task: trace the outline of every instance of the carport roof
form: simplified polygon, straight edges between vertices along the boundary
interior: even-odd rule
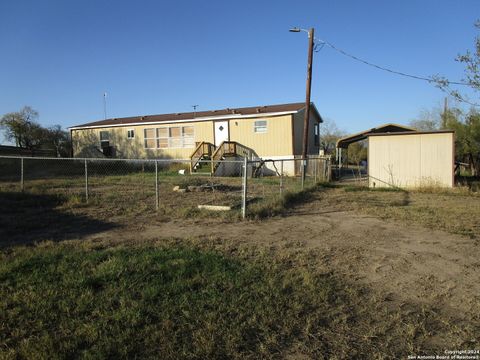
[[[344,137],[338,140],[337,139],[336,148],[347,148],[350,144],[366,139],[370,135],[378,133],[386,134],[386,133],[409,132],[416,132],[416,129],[402,125],[389,123],[377,127]]]

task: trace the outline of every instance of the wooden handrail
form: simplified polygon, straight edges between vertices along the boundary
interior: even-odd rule
[[[235,141],[225,141],[220,144],[211,157],[211,170],[212,174],[214,174],[218,165],[219,161],[221,160],[223,156],[227,154],[238,155],[242,157],[250,158],[252,154],[252,150],[239,143]]]
[[[212,150],[216,148],[215,147],[212,143],[206,142],[200,142],[190,157],[191,161],[190,162],[190,173],[193,173],[192,172],[195,167],[201,160],[204,156],[208,156],[210,157],[212,153]]]
[[[252,150],[249,148],[239,143],[236,143],[236,148],[235,150],[236,154],[242,157],[246,157],[246,158],[250,159],[252,155]]]

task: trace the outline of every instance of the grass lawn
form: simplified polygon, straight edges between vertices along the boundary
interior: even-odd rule
[[[201,240],[184,241],[164,240],[144,245],[129,244],[117,245],[75,241],[58,243],[48,242],[29,247],[8,248],[2,251],[0,266],[0,315],[0,359],[29,358],[67,359],[76,358],[149,358],[154,359],[233,358],[244,359],[302,357],[319,359],[342,358],[398,358],[413,353],[428,353],[432,345],[427,345],[432,329],[448,335],[450,344],[461,345],[470,329],[459,331],[453,323],[441,323],[437,313],[428,307],[417,308],[413,305],[396,309],[390,308],[381,297],[330,272],[324,272],[315,259],[322,254],[242,247],[226,242],[218,243]]]
[[[164,238],[161,233],[147,242],[138,241],[139,220],[155,223],[166,216],[125,201],[106,189],[112,203],[92,202],[87,206],[73,197],[48,194],[48,190],[24,194],[0,192],[0,338],[0,358],[150,358],[155,359],[234,358],[243,359],[272,358],[393,358],[403,358],[413,354],[441,354],[446,344],[452,349],[470,349],[478,331],[475,314],[467,314],[471,321],[457,322],[454,316],[448,318],[430,304],[410,302],[399,305],[388,295],[335,272],[338,253],[305,248],[295,236],[296,219],[278,237],[288,237],[282,247],[276,242],[262,245],[262,232],[252,231],[248,242],[242,243],[229,239],[229,232],[219,239],[201,237],[176,239]],[[449,192],[372,191],[362,188],[320,186],[285,196],[282,200],[271,196],[269,202],[252,204],[252,214],[260,218],[282,213],[284,209],[301,202],[310,213],[320,210],[348,210],[467,235],[473,238],[479,237],[480,199],[477,195]],[[102,232],[108,232],[118,226],[125,239],[117,243],[102,239]],[[233,225],[252,224],[263,229],[260,222],[250,221]],[[113,179],[106,187],[115,190]],[[167,226],[178,226],[172,220]],[[200,218],[194,226],[202,226]],[[351,262],[352,257],[338,263]],[[121,208],[111,210],[112,204]]]
[[[234,259],[213,251],[175,245],[101,248],[75,244],[46,243],[36,247],[11,249],[2,253],[0,265],[0,311],[2,319],[0,323],[0,358],[8,358],[204,358],[247,358],[270,357],[292,347],[299,341],[308,342],[307,333],[318,324],[329,322],[337,297],[334,280],[330,277],[312,277],[304,273],[278,272],[278,265]]]

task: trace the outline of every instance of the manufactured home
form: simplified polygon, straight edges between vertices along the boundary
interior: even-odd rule
[[[305,106],[303,102],[286,104],[206,111],[141,116],[109,119],[88,123],[70,128],[71,133],[74,157],[148,158],[155,159],[191,159],[193,172],[196,162],[216,156],[221,157],[228,155],[238,158],[247,157],[254,159],[290,159],[301,156]],[[312,103],[309,120],[308,155],[319,155],[319,143],[321,116],[316,108]]]

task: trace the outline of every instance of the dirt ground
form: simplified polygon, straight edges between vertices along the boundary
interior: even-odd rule
[[[194,241],[216,242],[218,247],[231,251],[232,246],[240,251],[270,251],[288,258],[289,254],[301,252],[312,258],[309,266],[315,266],[325,272],[333,273],[343,280],[369,290],[375,308],[365,309],[365,318],[376,317],[366,328],[374,334],[376,326],[381,326],[382,310],[394,312],[399,317],[389,321],[403,322],[405,313],[434,320],[436,325],[425,321],[422,336],[428,339],[428,347],[452,349],[455,344],[478,350],[480,341],[480,255],[478,239],[423,227],[403,221],[395,221],[373,216],[346,206],[346,201],[335,201],[335,190],[313,192],[311,200],[289,210],[287,214],[262,220],[230,221],[220,217],[195,217],[183,219],[138,215],[128,218],[114,216],[107,221],[91,222],[92,213],[72,214],[77,222],[67,229],[63,227],[51,232],[51,238],[87,241],[102,244],[138,243],[156,241],[167,238],[187,242]],[[49,239],[35,235],[30,237],[32,243]],[[53,230],[58,222],[52,220],[48,227]],[[462,339],[452,344],[452,338]],[[56,212],[48,218],[57,218]],[[340,196],[351,196],[342,192]],[[25,232],[20,236],[25,239]]]
[[[219,219],[173,220],[162,222],[140,219],[127,230],[123,228],[109,230],[86,237],[95,240],[118,242],[131,241],[133,236],[137,241],[149,241],[164,237],[182,239],[221,239],[240,244],[252,244],[276,248],[288,248],[292,251],[303,251],[314,250],[319,257],[317,263],[329,271],[373,289],[384,298],[389,306],[401,306],[405,304],[428,305],[440,313],[454,316],[457,321],[480,321],[472,318],[472,314],[480,314],[480,260],[478,243],[467,237],[386,220],[344,210],[325,200],[326,194],[319,192],[314,195],[314,199],[291,210],[288,215],[264,220],[228,223]]]

